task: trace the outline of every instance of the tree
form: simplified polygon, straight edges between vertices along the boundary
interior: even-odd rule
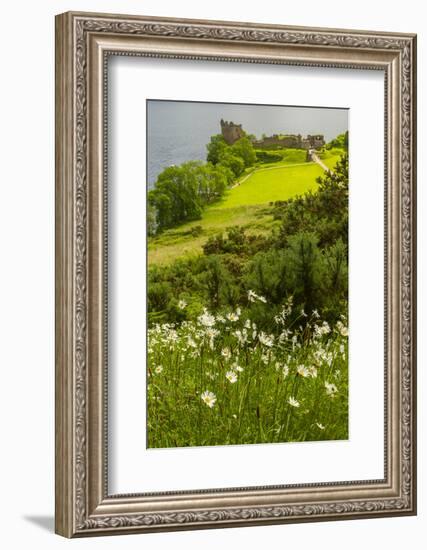
[[[235,142],[232,146],[233,153],[238,156],[243,160],[245,167],[249,167],[256,163],[256,153],[254,149],[253,145],[249,137],[245,136]]]
[[[215,255],[213,255],[206,258],[206,267],[205,282],[208,293],[208,297],[210,301],[210,305],[212,309],[217,309],[220,304],[220,299],[222,286],[227,279],[225,270],[219,257]]]
[[[207,161],[215,165],[219,163],[221,158],[224,153],[229,147],[221,134],[217,134],[212,136],[210,141],[207,145]]]
[[[149,236],[152,236],[156,234],[158,227],[157,215],[157,211],[156,206],[152,203],[148,202],[147,211],[147,232]]]
[[[219,199],[235,176],[233,169],[242,170],[243,161],[237,157],[237,162],[231,163],[231,167],[196,161],[185,162],[179,166],[172,166],[165,169],[158,177],[154,189],[149,192],[148,197],[149,208],[148,231],[150,235],[167,228],[175,226],[183,222],[200,219],[202,211],[205,205]]]
[[[242,158],[232,153],[231,150],[226,150],[222,155],[220,159],[220,166],[230,169],[236,178],[240,176],[243,173],[245,166],[244,162]]]
[[[311,233],[299,233],[288,238],[288,247],[286,251],[286,261],[290,268],[290,274],[293,293],[297,302],[304,304],[307,311],[311,311],[317,307],[320,301],[321,291],[322,257],[318,248],[318,240],[315,234]]]
[[[202,165],[198,162],[189,162],[178,166],[172,166],[167,168],[159,175],[154,189],[149,192],[148,199],[150,204],[156,208],[157,212],[157,219],[159,226],[159,230],[176,225],[185,220],[195,220],[200,218],[202,209],[201,200],[198,192],[199,190]]]

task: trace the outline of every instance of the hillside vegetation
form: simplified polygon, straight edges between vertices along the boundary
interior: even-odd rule
[[[221,198],[205,208],[199,219],[181,224],[149,238],[148,243],[148,255],[149,265],[164,264],[181,257],[201,253],[203,244],[209,236],[232,225],[244,226],[248,234],[264,233],[274,227],[274,221],[270,210],[265,207],[270,203],[284,200],[317,188],[317,178],[323,174],[322,168],[314,162],[305,162],[306,150],[286,149],[280,152],[281,160],[271,164],[257,163],[246,171],[236,181],[233,188],[226,190]],[[334,167],[343,150],[335,149],[321,154],[322,161],[330,168]]]
[[[348,363],[347,328],[348,258],[348,156],[345,148],[331,147],[319,151],[319,157],[332,171],[326,172],[317,164],[306,161],[306,150],[251,151],[248,140],[228,147],[218,135],[213,137],[208,147],[207,164],[185,166],[164,176],[162,193],[151,195],[152,233],[148,240],[148,443],[150,447],[165,447],[340,439],[348,438]],[[161,214],[157,207],[173,201],[173,191],[179,194],[179,222],[172,223],[170,204]],[[228,171],[234,172],[224,189],[221,177]]]

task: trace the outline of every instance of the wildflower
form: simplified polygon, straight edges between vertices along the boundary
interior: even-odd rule
[[[226,347],[221,350],[221,355],[227,360],[229,360],[231,357],[231,352],[229,348],[227,347]]]
[[[210,327],[207,327],[205,333],[208,338],[213,339],[217,336],[219,335],[219,331]]]
[[[198,346],[197,344],[191,336],[188,336],[187,341],[188,346],[194,348],[192,349],[196,349]]]
[[[203,314],[198,317],[198,320],[200,324],[206,327],[211,327],[215,325],[215,317],[208,312],[206,308],[205,307]]]
[[[246,329],[250,329],[251,327],[251,323],[250,319],[247,319],[245,322],[244,326]]]
[[[274,336],[272,335],[268,335],[263,332],[261,332],[258,337],[261,344],[265,345],[267,347],[272,347],[274,342]]]
[[[233,384],[233,383],[237,382],[238,376],[237,378],[237,374],[233,371],[228,371],[225,375],[229,382]]]
[[[254,291],[250,290],[248,292],[248,301],[250,302],[254,302],[259,301],[265,303],[267,302],[266,298],[262,296],[257,295]]]
[[[234,414],[231,416],[235,419],[237,419],[237,415],[235,414]]]
[[[239,372],[243,372],[244,369],[236,362],[234,363],[233,364],[231,368],[235,371]]]
[[[248,293],[248,301],[250,302],[254,302],[256,301],[256,297],[257,295],[251,290],[249,290]]]
[[[316,426],[321,430],[324,430],[325,428],[325,426],[320,423],[316,422]]]
[[[204,403],[210,408],[213,408],[216,402],[216,397],[214,393],[209,391],[208,389],[201,394],[201,398]]]
[[[300,315],[303,317],[307,317],[307,315],[304,310],[303,307],[300,312]]]
[[[312,313],[313,317],[318,319],[320,316],[316,308]]]
[[[246,344],[248,336],[246,328],[242,331],[238,330],[234,332],[234,334],[237,339],[238,340],[240,345]]]
[[[160,365],[155,368],[155,373],[158,374],[159,374],[163,371],[163,367]]]
[[[288,400],[288,404],[296,408],[300,407],[300,403],[293,397],[291,395]]]
[[[317,368],[313,365],[307,368],[309,374],[312,378],[316,378],[317,376]]]
[[[343,337],[348,337],[349,334],[348,327],[347,327],[340,321],[338,321],[336,325],[339,332]]]
[[[325,381],[325,384],[326,392],[330,397],[334,397],[338,390],[335,384]]]
[[[267,353],[263,353],[261,356],[261,360],[266,366],[269,362],[270,358],[268,352]]]
[[[286,378],[289,374],[289,368],[286,364],[282,369],[283,378]]]
[[[307,367],[303,365],[299,365],[297,368],[297,374],[301,376],[302,377],[308,377],[310,376],[310,372],[308,368]]]
[[[322,324],[322,329],[324,334],[326,334],[330,333],[330,329],[331,330],[328,323],[325,320]]]
[[[226,316],[227,319],[232,322],[235,322],[239,320],[239,316],[235,313],[231,312],[232,313],[228,313]]]
[[[183,300],[179,300],[178,305],[179,309],[183,310],[187,306],[187,302],[186,302]]]

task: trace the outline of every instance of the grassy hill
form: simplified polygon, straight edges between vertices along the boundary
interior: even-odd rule
[[[238,206],[244,204],[248,205],[259,204],[263,204],[280,200],[285,200],[293,196],[304,193],[317,187],[316,178],[323,174],[322,168],[317,164],[310,162],[311,163],[294,164],[286,165],[280,164],[263,168],[256,169],[242,180],[240,184],[233,189],[226,195],[225,199],[218,207],[224,209]]]
[[[165,231],[159,235],[148,239],[148,257],[149,265],[169,263],[180,257],[185,257],[202,253],[202,246],[210,236],[225,230],[228,226],[244,226],[248,234],[261,234],[270,231],[275,222],[270,212],[269,203],[288,199],[294,196],[303,194],[317,187],[316,178],[323,174],[323,170],[317,163],[305,162],[306,151],[289,149],[282,151],[282,160],[269,164],[260,164],[243,175],[238,183],[226,193],[222,200],[206,208],[200,220],[189,222]],[[321,154],[322,161],[330,168],[334,166],[342,151],[334,149]]]

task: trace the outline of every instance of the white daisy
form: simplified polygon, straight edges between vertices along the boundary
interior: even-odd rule
[[[206,327],[211,327],[215,325],[215,317],[208,312],[206,308],[205,307],[203,314],[198,317],[198,320],[200,324]]]
[[[201,394],[201,398],[204,403],[210,408],[213,408],[216,402],[216,397],[214,393],[207,390]]]
[[[231,352],[229,348],[227,347],[226,347],[222,349],[221,354],[226,360],[229,360],[231,357]]]
[[[330,397],[334,397],[335,395],[338,391],[337,387],[335,384],[325,381],[325,386],[326,392]]]
[[[300,403],[293,397],[291,395],[288,400],[288,404],[296,408],[300,407]]]
[[[239,320],[239,316],[236,313],[232,312],[227,314],[226,313],[226,317],[229,321],[234,322],[238,321]]]
[[[302,377],[308,377],[310,376],[310,372],[308,368],[306,366],[302,365],[298,365],[297,370],[297,374],[301,376]]]
[[[265,345],[267,347],[272,347],[274,343],[274,336],[272,335],[268,335],[263,332],[261,332],[258,337],[261,344]]]
[[[238,378],[238,377],[235,371],[228,371],[225,375],[229,382],[233,384],[233,383],[237,382]]]

